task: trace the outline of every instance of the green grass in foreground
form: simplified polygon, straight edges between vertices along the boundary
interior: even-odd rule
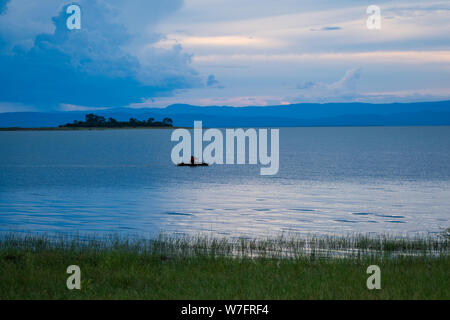
[[[449,238],[416,238],[412,239],[381,237],[375,238],[361,236],[343,237],[297,237],[260,240],[198,238],[178,238],[162,237],[151,240],[130,240],[113,237],[106,239],[68,237],[18,236],[10,234],[0,237],[0,299],[449,299],[450,275]],[[68,290],[66,286],[66,268],[73,264],[81,267],[82,290]],[[366,286],[366,268],[373,263],[381,268],[381,290],[368,290]]]

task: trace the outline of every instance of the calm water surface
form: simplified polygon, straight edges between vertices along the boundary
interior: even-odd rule
[[[190,234],[209,233],[219,236],[239,236],[256,237],[289,233],[343,234],[358,232],[391,233],[399,234],[420,232],[435,233],[450,225],[450,127],[367,127],[363,128],[281,128],[280,133],[280,170],[277,176],[260,176],[258,165],[218,165],[194,168],[173,166],[169,155],[174,144],[170,140],[171,130],[126,130],[47,132],[0,132],[0,232],[12,231],[27,232],[110,233],[152,235],[162,232]]]

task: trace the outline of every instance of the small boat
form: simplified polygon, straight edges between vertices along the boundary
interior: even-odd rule
[[[177,166],[187,166],[191,167],[204,166],[208,166],[208,163],[182,163],[184,162],[177,164]]]

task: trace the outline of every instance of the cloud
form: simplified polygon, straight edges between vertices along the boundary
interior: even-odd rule
[[[136,109],[147,108],[162,108],[174,104],[188,104],[198,106],[232,106],[236,107],[251,106],[289,105],[289,101],[286,100],[277,96],[241,96],[221,97],[215,96],[211,97],[195,97],[189,96],[181,97],[177,96],[165,98],[150,99],[144,102],[127,106],[130,108]]]
[[[294,102],[337,102],[354,101],[358,96],[356,89],[357,82],[360,78],[361,72],[361,68],[354,68],[347,71],[341,79],[333,83],[329,84],[318,82],[307,81],[297,85],[297,89],[302,93],[298,97],[294,98]]]
[[[60,104],[91,107],[114,107],[142,101],[151,97],[172,95],[175,90],[201,86],[201,80],[197,73],[191,66],[191,55],[184,53],[180,45],[175,45],[170,48],[155,48],[148,44],[156,42],[165,36],[153,31],[155,23],[180,6],[181,0],[172,0],[157,3],[139,0],[127,1],[127,8],[133,4],[147,10],[153,19],[148,25],[133,21],[137,16],[121,13],[122,7],[126,5],[121,1],[84,0],[80,2],[82,17],[82,30],[68,30],[66,26],[67,15],[64,7],[60,9],[59,14],[52,19],[54,31],[50,33],[43,32],[35,36],[31,48],[18,43],[12,38],[0,33],[0,82],[2,86],[0,93],[0,101],[35,105],[44,108],[54,108]],[[11,0],[9,6],[17,2],[34,7],[35,0]],[[10,12],[9,7],[0,18],[0,26],[4,18],[8,21]],[[22,17],[24,25],[30,17]],[[140,27],[141,33],[137,34]]]
[[[38,111],[32,106],[15,103],[8,103],[0,102],[0,113],[9,112],[25,112]]]
[[[355,101],[361,102],[378,103],[390,103],[394,102],[403,103],[417,102],[438,101],[450,100],[450,89],[421,89],[419,90],[391,91],[392,92],[370,92],[362,93],[355,98]]]
[[[341,30],[342,28],[338,26],[327,26],[325,27],[324,27],[320,30],[326,31]]]
[[[0,3],[0,14],[1,14],[6,10],[8,2],[10,1],[8,0],[2,0]]]
[[[296,88],[300,90],[304,89],[308,89],[313,88],[316,84],[314,82],[308,81],[304,81],[304,82],[297,84]]]
[[[283,54],[243,54],[221,55],[217,54],[205,55],[196,55],[193,59],[195,63],[206,63],[210,64],[216,62],[221,63],[226,62],[247,63],[251,61],[255,61],[267,63],[272,62],[303,63],[316,63],[320,65],[324,62],[332,62],[337,63],[358,61],[364,63],[382,63],[413,64],[436,63],[446,64],[450,63],[450,50],[418,50],[416,51],[376,51],[354,52],[340,52],[318,53],[311,54],[307,53],[293,54],[289,53]]]
[[[60,110],[63,111],[89,111],[106,110],[110,108],[106,107],[90,107],[82,106],[67,104],[61,104],[60,106]]]
[[[224,88],[224,85],[223,87],[217,79],[216,81],[215,75],[212,74],[208,76],[206,83],[207,87],[217,88],[222,89]]]
[[[313,28],[309,28],[309,31],[328,31],[341,30],[342,28],[338,26],[325,26],[319,29]]]
[[[214,75],[209,75],[207,81],[207,86],[211,87],[212,86],[219,84],[220,83],[216,80]]]
[[[198,37],[190,36],[186,37],[182,35],[173,34],[169,36],[176,39],[184,45],[187,46],[198,47],[202,46],[211,47],[257,47],[255,48],[265,47],[276,46],[280,44],[280,42],[274,39],[270,39],[248,36],[225,36],[203,37]]]
[[[307,81],[298,84],[297,87],[301,94],[293,98],[285,98],[293,103],[306,102],[315,102],[319,103],[334,102],[354,102],[377,103],[391,103],[395,102],[402,103],[433,101],[441,101],[450,99],[450,88],[416,89],[389,91],[378,91],[360,92],[357,89],[358,82],[361,78],[362,68],[354,68],[347,71],[341,79],[333,83],[329,84],[318,82]]]

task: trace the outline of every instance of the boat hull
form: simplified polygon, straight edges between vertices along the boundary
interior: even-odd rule
[[[208,164],[206,163],[193,163],[195,164],[187,163],[180,163],[176,165],[179,166],[184,166],[191,167],[204,166],[208,166]]]

